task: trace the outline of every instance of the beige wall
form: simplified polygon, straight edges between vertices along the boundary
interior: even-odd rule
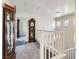
[[[69,14],[55,19],[56,21],[56,26],[57,26],[57,24],[58,20],[61,24],[61,26],[59,27],[56,27],[57,32],[58,31],[63,31],[64,33],[64,48],[66,49],[70,48],[75,47],[75,14],[73,13],[71,14]],[[69,21],[69,25],[68,26],[64,26],[64,21],[67,20]]]

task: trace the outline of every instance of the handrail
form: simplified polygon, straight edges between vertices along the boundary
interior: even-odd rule
[[[39,31],[50,32],[55,32],[55,30],[51,31],[47,30],[43,30],[39,29],[41,30],[37,30],[35,31]]]
[[[40,41],[40,52],[41,53],[40,56],[42,56],[41,59],[44,59],[45,56],[45,59],[48,58],[46,56],[47,53],[46,52],[47,51],[47,48],[50,51],[48,52],[49,54],[48,54],[48,57],[50,59],[50,52],[52,52],[52,59],[54,57],[53,55],[55,54],[57,56],[57,55],[61,55],[62,56],[64,55],[64,47],[63,47],[63,43],[64,41],[63,41],[63,31],[48,31],[48,30],[36,30],[36,37],[37,37],[37,39],[39,39],[38,41]],[[45,50],[44,50],[44,47],[45,47]],[[45,53],[43,53],[45,51]],[[58,34],[56,35],[56,34]],[[56,46],[56,45],[58,45]],[[40,39],[41,39],[41,40]]]
[[[63,51],[73,50],[71,49],[76,49],[76,47],[74,47],[70,48]]]

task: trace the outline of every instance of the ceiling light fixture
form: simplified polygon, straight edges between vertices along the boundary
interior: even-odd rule
[[[56,13],[60,13],[58,10]]]
[[[61,15],[61,14],[58,10],[56,13],[56,17],[62,16]]]

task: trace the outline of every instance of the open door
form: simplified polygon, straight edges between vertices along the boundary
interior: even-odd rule
[[[19,37],[19,21],[21,20],[17,19],[17,37]]]

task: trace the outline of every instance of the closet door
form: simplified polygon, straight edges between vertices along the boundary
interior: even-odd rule
[[[15,38],[14,25],[14,18],[15,12],[15,8],[10,6],[6,4],[3,6],[4,13],[3,11],[3,15],[4,17],[3,18],[4,22],[4,26],[3,31],[4,29],[3,33],[4,32],[3,34],[5,38],[3,38],[3,43],[4,47],[3,45],[4,49],[4,54],[3,58],[6,59],[15,59]]]

